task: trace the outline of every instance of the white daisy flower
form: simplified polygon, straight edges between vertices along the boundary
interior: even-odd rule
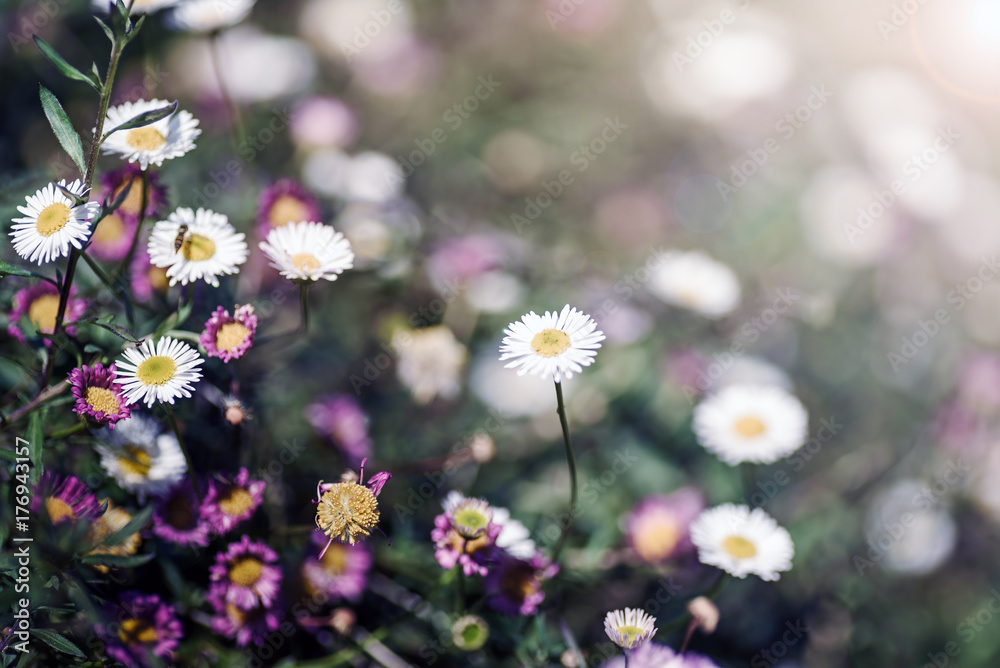
[[[791,569],[794,547],[790,534],[762,509],[728,503],[704,511],[690,526],[690,538],[697,548],[699,559],[702,563],[715,566],[738,578],[744,578],[749,574],[754,574],[767,581],[774,581],[780,579],[780,573]]]
[[[167,220],[155,223],[148,242],[148,253],[152,264],[161,268],[166,267],[171,287],[179,282],[184,285],[202,278],[213,287],[219,287],[218,276],[235,274],[248,257],[249,253],[244,234],[236,232],[225,215],[199,208],[196,212],[182,207],[171,213]]]
[[[354,254],[349,243],[341,233],[337,232],[330,226],[317,222],[299,222],[272,229],[265,240],[258,245],[270,261],[271,266],[278,270],[282,275],[291,280],[304,281],[315,281],[321,278],[333,281],[345,270],[353,267]]]
[[[61,191],[54,182],[44,188],[26,197],[26,206],[16,207],[25,217],[12,219],[13,225],[10,233],[15,252],[28,262],[36,262],[40,265],[69,254],[70,244],[79,250],[91,234],[91,221],[99,213],[100,203],[90,202],[76,206],[74,200]],[[80,179],[68,184],[64,179],[57,184],[82,198],[86,192]]]
[[[462,372],[467,358],[466,347],[456,339],[450,329],[442,325],[399,333],[392,342],[399,355],[397,373],[401,383],[409,389],[415,401],[420,404],[426,404],[439,395],[445,399],[452,399],[460,393]]]
[[[656,632],[655,619],[640,609],[625,608],[624,610],[615,610],[607,613],[604,625],[606,634],[615,644],[624,649],[634,649],[651,638]]]
[[[496,524],[502,527],[494,542],[496,546],[501,548],[512,556],[522,559],[530,559],[536,555],[536,545],[530,538],[530,532],[520,521],[511,518],[509,509],[502,507],[492,507],[492,514],[491,523]],[[453,490],[443,499],[441,504],[445,513],[452,514],[467,498],[462,493]]]
[[[700,251],[685,252],[673,251],[662,256],[660,265],[652,274],[648,283],[650,292],[668,304],[692,310],[710,318],[717,318],[727,315],[737,307],[742,292],[736,275],[729,267],[714,260]]]
[[[150,164],[160,166],[165,160],[179,157],[196,147],[194,141],[202,132],[197,127],[199,123],[188,111],[179,110],[172,115],[142,127],[112,132],[102,145],[104,154],[119,154],[130,162],[137,162],[144,171]],[[105,130],[112,130],[141,114],[166,107],[172,103],[162,100],[155,99],[124,103],[108,110]]]
[[[195,32],[206,33],[230,27],[243,21],[249,14],[256,0],[186,0],[175,8],[168,20],[170,25],[175,29]]]
[[[584,367],[591,365],[605,337],[590,317],[567,304],[560,313],[547,312],[542,317],[532,311],[507,327],[500,351],[500,361],[512,359],[505,368],[518,368],[518,375],[529,373],[540,376],[545,379],[551,376],[557,383],[572,377],[573,373],[580,373]]]
[[[203,361],[198,352],[186,343],[164,336],[155,345],[148,339],[139,347],[129,348],[123,352],[124,359],[117,359],[118,381],[129,405],[143,400],[149,408],[157,401],[173,404],[176,397],[191,397],[192,385],[202,377],[199,367]]]
[[[134,0],[129,15],[134,16],[139,14],[150,13],[176,5],[183,0]],[[105,13],[112,11],[116,3],[115,0],[92,0],[91,6],[93,10]],[[125,5],[128,6],[129,2],[125,0]]]
[[[806,442],[808,434],[808,413],[797,398],[780,387],[761,385],[730,385],[704,400],[695,408],[692,427],[700,444],[727,464],[735,466],[743,462],[772,463],[793,453]]]
[[[101,457],[101,466],[127,491],[137,493],[142,500],[147,495],[158,496],[164,494],[183,477],[187,470],[186,460],[175,436],[170,433],[160,433],[159,426],[151,417],[136,415],[118,423],[114,431],[104,431],[107,441],[95,446]]]

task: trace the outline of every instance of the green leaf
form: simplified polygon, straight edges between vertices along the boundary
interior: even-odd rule
[[[63,75],[70,79],[81,81],[87,83],[99,93],[101,92],[100,86],[95,80],[81,72],[70,64],[49,45],[36,35],[33,38],[38,47]]]
[[[131,23],[128,17],[129,11],[125,4],[121,0],[117,0],[115,7],[111,11],[111,25],[115,36],[124,38],[126,35]]]
[[[127,524],[117,531],[108,536],[100,545],[105,546],[113,546],[122,542],[133,534],[143,529],[147,523],[153,511],[153,506],[150,505],[138,512]]]
[[[17,457],[14,451],[4,448],[0,448],[0,460],[5,460],[11,462],[16,462]]]
[[[41,411],[35,411],[31,415],[27,432],[25,436],[29,444],[29,454],[31,466],[29,480],[33,485],[37,485],[43,472],[43,463],[42,459],[43,445],[43,432],[42,427],[43,421]]]
[[[127,38],[130,41],[135,38],[138,34],[147,16],[144,14],[137,20],[132,28],[128,31]]]
[[[30,633],[41,640],[52,648],[62,653],[86,659],[86,655],[72,642],[63,636],[50,630],[45,629],[33,628]]]
[[[111,43],[114,44],[115,39],[114,34],[111,28],[102,20],[96,16],[92,16],[99,24]]]
[[[173,114],[178,108],[178,102],[175,101],[168,106],[143,113],[129,120],[106,133],[102,141],[115,132],[137,128],[149,125],[169,116]]]
[[[30,277],[34,275],[32,272],[15,266],[5,261],[0,260],[0,278],[7,276]]]
[[[56,97],[45,86],[40,86],[40,96],[43,109],[53,131],[61,146],[73,160],[80,172],[81,176],[86,173],[84,154],[81,139],[73,127],[66,113]]]
[[[99,565],[114,568],[129,568],[144,565],[156,557],[155,553],[151,553],[140,555],[128,556],[105,554],[95,554],[87,555],[81,558],[81,563],[89,565]]]

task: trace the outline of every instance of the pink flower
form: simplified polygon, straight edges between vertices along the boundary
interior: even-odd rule
[[[222,306],[217,307],[205,325],[205,329],[200,337],[200,342],[209,357],[218,357],[227,363],[242,356],[252,347],[258,321],[252,305],[237,306],[232,317]]]

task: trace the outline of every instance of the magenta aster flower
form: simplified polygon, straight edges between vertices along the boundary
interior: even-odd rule
[[[320,560],[307,560],[302,567],[302,575],[312,594],[323,592],[335,598],[357,601],[363,592],[367,582],[367,573],[372,564],[372,556],[366,547],[361,544],[352,545],[340,543],[333,543]],[[318,549],[326,542],[322,534],[313,533],[313,544]]]
[[[714,662],[704,656],[689,652],[682,654],[677,654],[670,647],[648,642],[629,652],[628,668],[719,668]],[[625,668],[626,662],[624,656],[616,656],[602,663],[600,668]]]
[[[257,604],[248,609],[242,609],[231,602],[227,602],[224,590],[219,589],[208,592],[206,599],[213,607],[215,614],[211,621],[212,630],[219,635],[236,640],[237,647],[245,647],[252,642],[257,645],[262,645],[269,633],[276,631],[279,627],[282,617],[281,607]]]
[[[181,546],[195,546],[204,547],[208,545],[211,529],[210,524],[201,517],[199,501],[189,480],[185,479],[173,487],[166,496],[160,499],[153,513],[153,534],[165,540]]]
[[[496,564],[492,567],[484,583],[488,604],[496,610],[508,615],[533,615],[545,598],[542,588],[543,583],[555,575],[559,569],[558,565],[552,564],[541,554],[527,560],[515,558],[502,553]]]
[[[128,592],[121,595],[116,621],[100,629],[106,639],[106,652],[109,657],[131,668],[162,664],[155,659],[171,659],[180,639],[184,636],[183,627],[176,614],[175,608],[164,603],[159,596],[154,594],[146,595],[136,592]]]
[[[281,571],[275,564],[278,559],[277,554],[263,542],[251,542],[250,537],[244,534],[240,542],[231,543],[226,550],[216,555],[216,563],[210,567],[211,592],[216,596],[222,595],[224,600],[243,610],[251,610],[258,605],[271,606],[277,597],[282,577]]]
[[[165,295],[169,288],[169,280],[166,274],[166,268],[156,267],[151,263],[145,243],[140,240],[140,245],[137,249],[130,267],[130,282],[133,296],[140,302],[146,302],[150,300],[154,293]]]
[[[667,495],[656,494],[646,497],[635,506],[625,520],[625,531],[627,541],[639,558],[650,564],[659,564],[679,554],[692,551],[693,547],[688,532],[689,525],[705,508],[705,499],[701,492],[691,487],[686,487]]]
[[[26,335],[19,326],[21,319],[26,316],[36,332],[47,334],[53,333],[58,312],[60,297],[59,292],[54,285],[43,281],[22,289],[15,293],[7,333],[22,344],[27,344]],[[86,310],[88,304],[85,300],[75,298],[76,288],[72,286],[64,317],[64,323],[70,323],[81,317]],[[75,335],[77,329],[73,326],[68,326],[64,328],[68,335]],[[51,341],[43,338],[45,347],[51,347]]]
[[[461,565],[465,576],[479,575],[484,576],[489,573],[489,566],[495,551],[495,542],[502,530],[502,526],[496,523],[489,522],[485,531],[475,538],[464,538],[455,527],[451,514],[447,512],[437,516],[434,521],[435,526],[430,536],[435,543],[435,558],[443,569],[450,570],[457,563]]]
[[[101,177],[100,184],[99,200],[104,201],[110,194],[112,201],[131,183],[129,191],[117,212],[126,218],[138,220],[142,204],[142,168],[134,163],[125,163],[122,167],[107,172]],[[167,188],[161,184],[158,173],[150,168],[148,172],[148,184],[146,198],[145,218],[152,219],[166,210]]]
[[[94,423],[114,429],[116,422],[130,417],[131,411],[122,394],[121,388],[116,379],[117,370],[114,364],[106,368],[99,363],[91,367],[85,365],[72,371],[69,376],[69,381],[76,400],[74,411]]]
[[[219,535],[225,534],[243,521],[250,518],[261,503],[266,485],[264,481],[251,480],[247,468],[241,468],[237,475],[231,479],[221,478],[211,480],[200,512],[202,519],[209,524],[213,532]]]
[[[244,355],[252,346],[258,322],[253,306],[248,304],[243,306],[236,305],[233,317],[220,305],[205,324],[205,329],[201,335],[200,342],[209,357],[218,357],[227,363]]]
[[[95,224],[89,245],[88,250],[95,258],[108,262],[117,262],[123,260],[127,256],[139,223],[138,218],[126,215],[119,210],[106,216]]]
[[[259,197],[257,211],[257,234],[259,238],[264,239],[272,229],[292,223],[305,222],[321,222],[321,210],[317,198],[297,182],[291,179],[280,179],[264,190]]]
[[[368,419],[355,399],[343,394],[321,396],[317,401],[309,405],[305,410],[306,419],[318,432],[334,441],[340,448],[353,466],[371,455],[373,445],[368,430]]]
[[[32,511],[38,513],[44,505],[52,524],[57,525],[67,522],[95,519],[100,513],[100,504],[84,483],[75,477],[57,475],[48,470],[41,475],[38,486],[34,488],[32,496]]]

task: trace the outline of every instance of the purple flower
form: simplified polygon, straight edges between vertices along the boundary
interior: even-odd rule
[[[96,424],[114,429],[115,423],[131,416],[131,411],[123,396],[121,388],[116,379],[117,370],[114,364],[106,368],[99,363],[91,367],[85,365],[70,372],[69,380],[76,403],[73,410]]]
[[[450,570],[457,563],[461,565],[466,576],[478,575],[485,576],[489,571],[489,564],[494,554],[495,540],[502,530],[502,526],[491,522],[486,531],[476,538],[466,539],[456,529],[449,513],[444,513],[435,517],[431,538],[435,543],[435,558],[443,569]]]
[[[125,259],[132,244],[139,223],[138,218],[126,215],[120,209],[103,218],[95,224],[88,249],[95,258],[108,262],[116,262]]]
[[[100,629],[107,641],[106,652],[109,657],[131,668],[161,664],[152,658],[170,659],[184,634],[182,625],[176,615],[175,607],[167,605],[155,594],[145,595],[135,592],[126,592],[121,597],[116,621]]]
[[[625,520],[625,531],[627,541],[639,558],[650,564],[659,564],[679,554],[690,552],[693,548],[688,531],[689,524],[705,509],[705,499],[701,492],[691,487],[684,487],[668,495],[651,495],[637,503]]]
[[[213,532],[219,535],[225,534],[241,522],[250,518],[261,503],[266,485],[264,481],[251,480],[247,469],[242,468],[233,479],[212,479],[200,511],[202,519],[210,525]]]
[[[58,475],[47,470],[41,476],[38,486],[34,488],[32,498],[32,511],[36,513],[44,506],[53,525],[80,520],[89,520],[97,517],[100,513],[100,504],[85,484],[75,477]]]
[[[353,466],[357,465],[361,460],[371,456],[373,445],[368,432],[368,419],[357,402],[351,397],[341,394],[335,394],[321,397],[305,409],[305,415],[310,424],[321,434],[330,438],[338,445]]]
[[[488,605],[498,611],[508,615],[533,615],[545,597],[542,588],[543,582],[554,576],[560,570],[557,564],[551,564],[541,553],[528,560],[520,559],[501,553],[500,557],[491,570],[484,583]]]
[[[230,316],[228,311],[221,306],[217,307],[205,325],[205,329],[201,335],[200,342],[209,357],[218,357],[227,363],[244,355],[252,346],[258,322],[253,306],[248,304],[243,306],[237,305],[234,310],[234,315]]]
[[[372,564],[372,557],[368,549],[362,544],[351,545],[340,543],[333,543],[320,560],[307,560],[302,567],[302,575],[312,594],[322,592],[333,597],[357,601],[363,592],[367,582],[367,573]],[[313,541],[317,549],[325,543],[323,534],[313,533]]]
[[[293,179],[280,179],[264,190],[259,197],[257,211],[257,234],[260,239],[266,238],[271,229],[292,223],[305,222],[322,222],[319,202],[315,196]]]
[[[133,296],[140,302],[146,302],[150,300],[154,293],[166,294],[169,288],[169,280],[166,275],[166,269],[152,265],[145,244],[140,242],[140,247],[136,251],[130,267],[130,282]]]
[[[704,656],[689,652],[677,654],[669,647],[648,642],[629,653],[628,668],[719,668],[714,662]],[[600,668],[625,668],[626,663],[624,656],[616,656],[602,663]]]
[[[140,166],[134,163],[125,163],[120,167],[104,174],[101,178],[100,202],[110,195],[112,200],[118,196],[125,187],[131,184],[129,191],[117,212],[124,216],[138,220],[142,204],[142,170]],[[167,190],[165,186],[161,184],[158,173],[151,169],[147,171],[148,183],[146,198],[145,218],[152,218],[165,211]]]
[[[36,332],[47,334],[53,334],[57,317],[60,295],[56,287],[48,282],[39,282],[16,292],[13,299],[13,308],[9,317],[8,334],[22,344],[28,343],[26,336],[19,326],[21,319],[26,316]],[[75,298],[76,291],[75,287],[71,287],[64,317],[64,323],[70,323],[81,317],[86,310],[88,304],[85,300]],[[68,326],[64,328],[68,335],[75,335],[77,329],[73,326]],[[46,337],[43,341],[46,347],[50,347],[53,343]]]
[[[278,629],[282,616],[281,610],[276,606],[257,604],[248,609],[242,609],[231,602],[227,602],[224,590],[216,589],[207,594],[206,599],[213,607],[216,613],[211,622],[212,629],[215,633],[236,640],[238,647],[245,647],[252,642],[257,645],[262,645],[269,633]]]
[[[221,595],[224,600],[243,610],[251,610],[257,606],[271,606],[277,597],[282,577],[280,569],[274,565],[278,559],[277,554],[262,542],[251,542],[250,537],[244,534],[240,542],[231,543],[226,550],[216,555],[216,563],[210,567],[211,592],[217,597]]]
[[[184,480],[173,487],[168,494],[159,501],[152,515],[153,521],[152,532],[158,537],[181,546],[198,546],[203,547],[208,546],[211,526],[201,515],[199,503],[189,480]]]

